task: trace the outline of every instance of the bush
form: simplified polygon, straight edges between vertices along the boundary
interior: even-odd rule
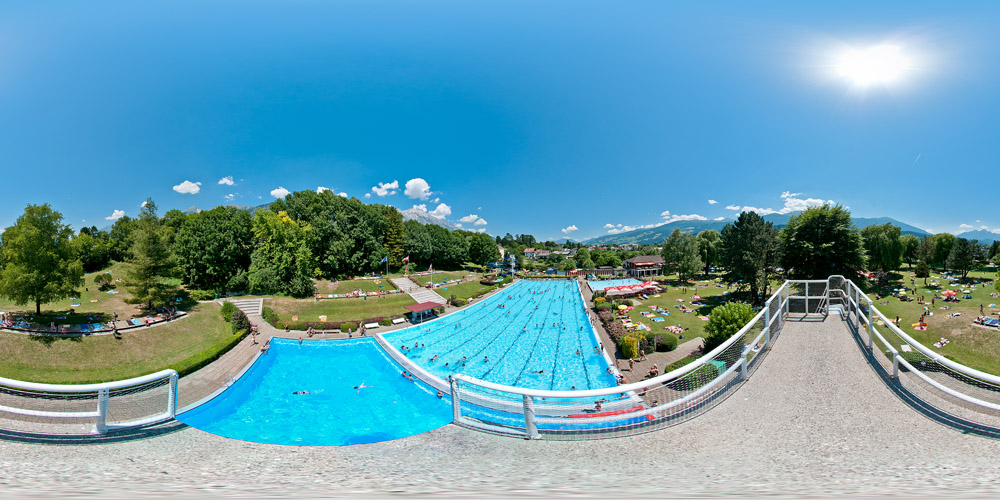
[[[379,323],[382,326],[391,326],[392,324],[392,319],[388,318],[379,321]]]
[[[106,291],[115,288],[115,286],[113,283],[113,278],[111,274],[104,273],[97,275],[94,279],[95,284],[98,286],[100,291]]]
[[[658,352],[669,352],[674,350],[677,348],[678,342],[677,338],[672,335],[666,334],[668,335],[662,335],[657,338],[655,344],[655,350]]]
[[[755,312],[748,304],[740,302],[729,302],[712,310],[709,320],[705,326],[705,330],[708,335],[704,341],[704,351],[708,352],[720,345],[735,334],[755,316]]]
[[[594,292],[594,294],[593,294],[595,298],[604,298],[606,294],[606,291],[604,290],[601,290]]]
[[[236,306],[232,302],[226,301],[221,305],[220,313],[226,322],[232,322],[234,312],[238,310]]]
[[[638,344],[640,336],[633,333],[631,333],[621,338],[618,346],[624,357],[630,359],[637,358],[639,355],[639,348]]]
[[[262,312],[262,316],[264,320],[272,326],[276,327],[279,321],[279,317],[277,313],[272,309],[268,307],[263,307]]]
[[[215,299],[215,294],[213,292],[202,290],[189,290],[188,292],[191,299],[195,301],[206,301]]]
[[[599,313],[602,312],[607,312],[611,311],[609,305],[605,304],[600,304],[602,305],[598,305],[596,309]]]
[[[670,385],[674,390],[687,391],[695,390],[705,385],[718,377],[720,372],[716,366],[711,363],[707,363],[684,376]]]
[[[271,295],[281,290],[281,284],[275,272],[269,268],[263,268],[255,270],[249,274],[248,281],[249,292],[253,294],[264,295]]]
[[[456,298],[451,300],[452,305],[455,306],[459,307],[464,306],[467,304],[467,300],[460,298]]]
[[[602,297],[596,297],[594,300],[595,305],[601,304],[606,302],[606,298]]]
[[[287,290],[288,294],[295,298],[303,298],[312,297],[315,293],[315,286],[313,281],[309,277],[298,275],[293,278],[289,284]]]
[[[353,322],[345,322],[340,324],[340,330],[343,332],[352,331],[356,331],[358,328],[358,324]]]
[[[227,284],[227,290],[233,292],[242,293],[247,291],[249,287],[248,275],[246,271],[241,269],[238,273],[231,277]]]
[[[632,299],[623,299],[619,302],[623,305],[629,306],[629,307],[633,306],[633,302]]]
[[[236,309],[232,314],[232,319],[231,323],[232,333],[236,334],[240,332],[248,332],[250,329],[250,321],[244,312],[238,309]]]

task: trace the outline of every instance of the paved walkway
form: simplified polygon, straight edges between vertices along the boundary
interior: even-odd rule
[[[436,292],[430,289],[421,286],[407,277],[401,278],[394,278],[390,280],[396,287],[411,296],[418,304],[427,302],[431,302],[445,305],[448,301]]]

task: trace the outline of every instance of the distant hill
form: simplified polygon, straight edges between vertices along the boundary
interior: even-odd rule
[[[975,231],[968,231],[957,235],[957,237],[972,240],[978,240],[978,243],[990,245],[995,241],[1000,239],[1000,234],[995,233],[985,230],[977,230]]]
[[[725,225],[731,223],[734,219],[727,219],[722,221],[678,221],[647,229],[638,229],[633,231],[596,237],[581,242],[588,245],[601,244],[659,244],[671,234],[675,229],[679,229],[683,232],[695,234],[705,230],[713,229],[720,232]],[[911,225],[886,217],[880,218],[854,218],[854,223],[859,229],[870,226],[891,223],[900,227],[902,234],[913,234],[917,236],[923,236],[931,233]],[[777,229],[785,227],[793,214],[770,214],[762,217],[765,221],[772,222]]]
[[[430,215],[425,211],[421,211],[414,208],[400,211],[403,217],[404,221],[409,220],[415,220],[423,224],[433,224],[452,230],[460,229],[453,224],[443,219],[439,219]]]

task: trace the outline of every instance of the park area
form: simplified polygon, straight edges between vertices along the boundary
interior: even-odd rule
[[[981,306],[984,316],[995,319],[1000,317],[1000,299],[993,285],[995,270],[983,270],[970,272],[966,280],[949,281],[950,275],[933,272],[925,285],[923,279],[915,278],[912,271],[903,270],[893,274],[889,285],[878,289],[868,295],[876,307],[892,320],[899,316],[899,328],[919,342],[948,358],[973,368],[994,374],[1000,374],[1000,329],[974,325],[974,320],[979,316]],[[948,290],[955,292],[954,302],[944,302]],[[898,348],[900,343],[895,337],[890,335],[886,338]],[[919,325],[922,314],[926,326]]]

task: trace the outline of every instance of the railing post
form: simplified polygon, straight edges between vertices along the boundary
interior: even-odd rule
[[[454,377],[450,377],[451,393],[453,409],[453,422],[458,423],[461,418],[461,400],[458,380]]]
[[[900,356],[898,352],[894,354],[893,359],[893,369],[892,378],[897,379],[898,379],[899,365],[899,358]]]
[[[97,434],[103,434],[107,432],[107,420],[109,405],[109,389],[100,389],[98,392],[98,405],[96,421],[94,433]]]
[[[748,369],[747,355],[748,349],[745,347],[741,355],[741,377],[744,381],[748,379],[748,374],[747,367]]]
[[[873,350],[874,345],[873,343],[874,321],[875,316],[873,306],[873,302],[869,299],[866,298],[869,309],[868,310],[867,320],[868,338],[868,346],[869,350]]]
[[[176,416],[176,412],[178,395],[178,375],[176,372],[170,375],[169,383],[168,387],[169,387],[168,403],[167,414],[170,418],[174,418]]]
[[[526,394],[523,397],[523,405],[525,420],[525,425],[526,437],[529,439],[540,439],[541,437],[537,429],[535,417],[535,412],[533,404],[533,397]]]
[[[810,313],[809,304],[809,283],[807,280],[805,283],[805,312],[807,315]]]

